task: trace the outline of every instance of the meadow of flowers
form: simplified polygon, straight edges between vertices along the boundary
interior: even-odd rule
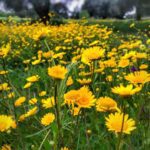
[[[111,29],[97,24],[93,25],[85,25],[85,21],[75,22],[71,22],[58,26],[46,26],[39,23],[31,24],[27,22],[18,24],[11,21],[9,23],[0,23],[0,149],[3,150],[128,150],[148,150],[150,146],[150,115],[149,111],[150,107],[150,72],[150,46],[149,29],[140,30],[132,23],[129,28],[136,28],[137,33],[127,33],[115,32]]]

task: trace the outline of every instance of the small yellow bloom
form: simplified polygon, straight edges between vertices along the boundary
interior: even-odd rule
[[[106,51],[101,48],[97,46],[94,47],[85,49],[86,50],[83,50],[81,61],[84,63],[89,65],[91,61],[97,60],[104,56],[104,52]]]
[[[130,62],[128,59],[121,59],[119,62],[118,66],[122,68],[124,68],[128,66]]]
[[[24,60],[23,63],[25,64],[29,64],[30,62],[30,60]]]
[[[73,84],[73,80],[71,76],[69,77],[68,78],[66,85],[69,86]]]
[[[0,115],[0,132],[3,132],[9,130],[11,127],[12,129],[12,127],[14,123],[14,121],[11,116],[4,115]]]
[[[68,91],[65,95],[64,93],[64,103],[70,106],[71,105],[73,105],[74,107],[75,102],[77,99],[79,95],[78,91],[76,90],[72,90]]]
[[[15,93],[13,92],[12,92],[8,94],[8,98],[14,98],[15,97]]]
[[[29,104],[32,104],[33,105],[37,103],[37,98],[33,98],[29,100]]]
[[[91,83],[93,81],[89,78],[90,79],[84,79],[86,78],[82,79],[77,79],[78,82],[82,85],[87,85]]]
[[[124,118],[124,122],[123,119],[123,113],[120,113],[116,112],[115,114],[111,114],[107,117],[105,118],[106,120],[106,125],[109,131],[114,131],[116,133],[120,133],[121,131],[126,134],[130,134],[131,132],[132,131],[137,128],[135,126],[135,121],[133,119],[129,119],[127,114],[125,114]]]
[[[46,91],[42,91],[39,93],[39,97],[40,95],[41,97],[46,95],[47,92]]]
[[[111,82],[113,79],[114,78],[110,75],[109,74],[106,78],[106,82],[107,81]]]
[[[85,86],[79,89],[77,95],[78,93],[78,96],[75,102],[78,106],[78,107],[83,108],[90,108],[95,105],[95,103],[96,99],[95,99],[93,94],[92,93],[89,89],[89,88]]]
[[[40,77],[37,75],[29,77],[26,79],[28,82],[37,82],[38,81]]]
[[[74,107],[71,112],[73,116],[77,116],[80,112],[80,107]]]
[[[47,59],[53,56],[53,52],[51,51],[47,51],[49,52],[44,52],[43,55],[43,57],[47,58]]]
[[[86,132],[89,136],[92,132],[92,131],[88,129]]]
[[[96,102],[96,110],[101,112],[114,111],[118,110],[117,105],[117,104],[112,98],[105,96],[107,97],[100,97]]]
[[[25,118],[28,117],[32,116],[36,114],[38,110],[38,107],[36,105],[35,107],[27,111],[26,115],[25,113]]]
[[[11,45],[9,43],[5,46],[2,46],[0,49],[0,57],[1,57],[5,58],[9,52],[11,48]]]
[[[135,23],[131,23],[133,24],[130,24],[130,28],[131,28],[135,27]]]
[[[8,73],[8,71],[2,70],[0,70],[0,75],[4,75]]]
[[[62,147],[64,148],[61,148],[61,150],[70,150],[70,149],[66,147]]]
[[[1,150],[11,150],[11,146],[6,144],[2,146]]]
[[[143,70],[148,68],[148,65],[146,64],[142,64],[142,66],[141,64],[139,68],[142,70],[143,68]]]
[[[25,120],[26,117],[24,113],[23,115],[20,116],[18,120],[18,121],[22,121],[21,122]]]
[[[51,124],[54,120],[55,119],[55,115],[52,113],[47,113],[46,116],[45,114],[41,120],[41,124],[45,126],[47,126]]]
[[[25,84],[23,88],[26,89],[32,86],[32,84],[33,83],[29,82]]]
[[[8,87],[8,83],[4,83],[0,84],[0,91],[5,91],[10,90],[10,87]]]
[[[32,65],[36,65],[41,63],[41,61],[42,60],[38,59],[34,61],[33,60]]]
[[[42,99],[41,101],[42,105],[42,107],[44,107],[45,109],[53,107],[55,104],[54,97],[50,97],[46,99]]]
[[[19,107],[20,106],[25,102],[26,98],[27,97],[19,97],[15,102],[15,104],[14,102],[15,107]]]
[[[129,75],[125,76],[125,79],[129,81],[130,83],[135,84],[142,83],[140,84],[145,84],[146,82],[150,82],[150,74],[148,72],[144,71],[136,71],[136,72],[128,74]]]
[[[54,66],[50,68],[48,68],[48,75],[54,78],[59,79],[64,79],[67,72],[67,69],[65,67],[58,65],[56,66]]]
[[[112,88],[112,92],[119,95],[123,97],[128,97],[133,95],[141,90],[142,89],[141,85],[140,87],[133,88],[133,85],[132,84],[125,86],[124,87],[121,83],[120,86],[119,86]]]

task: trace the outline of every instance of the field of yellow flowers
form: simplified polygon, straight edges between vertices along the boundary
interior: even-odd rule
[[[149,29],[140,30],[132,23],[129,28],[133,28],[138,31],[133,34],[127,33],[115,32],[110,28],[96,24],[94,25],[85,25],[84,21],[78,22],[71,22],[58,26],[45,26],[39,23],[31,24],[26,22],[17,24],[12,21],[10,23],[0,23],[0,149],[3,150],[148,150],[150,146],[150,83],[150,39],[149,37],[150,33]]]

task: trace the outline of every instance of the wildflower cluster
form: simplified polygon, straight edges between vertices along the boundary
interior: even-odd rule
[[[71,22],[58,26],[48,26],[38,23],[32,24],[28,23],[16,24],[0,24],[0,119],[0,145],[2,150],[38,149],[39,148],[49,150],[49,149],[60,150],[89,149],[95,150],[100,148],[107,149],[121,148],[128,149],[128,145],[137,149],[145,148],[149,143],[147,139],[148,135],[146,132],[149,124],[149,116],[148,112],[150,95],[149,87],[150,77],[150,67],[149,63],[150,59],[150,40],[148,36],[141,31],[137,31],[137,35],[129,34],[124,34],[116,32],[109,28],[99,25],[87,25],[82,22]]]

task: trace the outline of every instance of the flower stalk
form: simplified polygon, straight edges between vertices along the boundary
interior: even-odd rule
[[[58,89],[57,85],[57,81],[55,81],[54,95],[55,107],[55,112],[57,124],[58,132],[58,141],[59,141],[58,145],[62,145],[63,144],[62,131],[62,127],[60,119],[60,106],[58,102],[57,93]]]

